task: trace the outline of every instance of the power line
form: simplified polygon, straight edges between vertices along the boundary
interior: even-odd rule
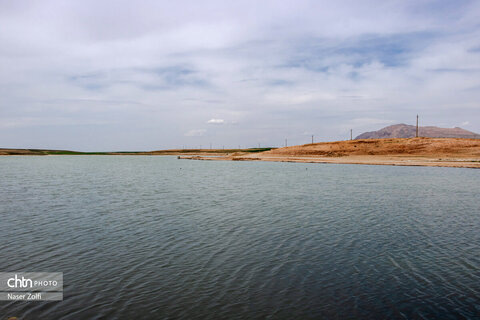
[[[419,128],[418,123],[419,117],[417,113],[416,124],[416,136],[418,139]]]

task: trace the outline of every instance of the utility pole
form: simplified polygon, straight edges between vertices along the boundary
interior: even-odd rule
[[[351,135],[350,140],[353,140],[353,131],[351,128],[350,133],[350,137]]]
[[[312,140],[312,145],[314,142],[314,135],[311,136]]]
[[[416,137],[418,138],[419,129],[418,124],[418,119],[419,117],[417,113],[416,126]]]

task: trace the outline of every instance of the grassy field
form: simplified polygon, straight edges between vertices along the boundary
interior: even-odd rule
[[[4,149],[0,148],[0,155],[40,155],[38,156],[47,155],[190,155],[195,154],[222,155],[241,152],[242,153],[254,153],[272,150],[274,148],[259,148],[237,149],[173,149],[167,150],[145,151],[124,151],[102,152],[82,152],[66,150],[29,149]]]

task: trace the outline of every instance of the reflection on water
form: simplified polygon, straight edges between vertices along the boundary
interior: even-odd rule
[[[249,162],[215,162],[178,160],[174,157],[122,156],[51,156],[47,157],[0,157],[1,271],[39,271],[64,273],[64,302],[0,302],[0,314],[25,319],[108,319],[201,318],[209,317],[233,319],[256,318],[474,318],[480,315],[480,170],[465,169]]]

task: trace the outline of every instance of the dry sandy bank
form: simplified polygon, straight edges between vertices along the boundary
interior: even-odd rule
[[[328,142],[281,148],[263,152],[250,154],[238,153],[223,157],[207,157],[198,156],[192,157],[184,156],[179,158],[184,159],[207,160],[257,161],[301,162],[306,163],[331,163],[354,164],[383,165],[418,166],[458,167],[471,168],[480,168],[480,139],[444,138],[406,138],[404,139],[374,139]]]

